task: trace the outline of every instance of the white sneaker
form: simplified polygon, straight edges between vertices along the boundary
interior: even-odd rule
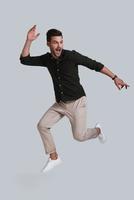
[[[42,170],[43,173],[44,171],[44,173],[49,171],[58,165],[62,163],[62,161],[60,157],[58,156],[59,157],[55,160],[52,160],[49,156],[48,160]]]
[[[102,129],[101,125],[98,123],[95,125],[95,128],[100,128],[101,132],[98,136],[98,138],[101,143],[105,143],[106,141],[106,137],[103,132]]]

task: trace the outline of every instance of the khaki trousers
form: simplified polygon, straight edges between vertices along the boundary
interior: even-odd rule
[[[45,113],[40,120],[37,125],[37,127],[41,136],[44,145],[45,151],[45,153],[48,154],[52,153],[56,151],[56,148],[51,131],[50,131],[54,124],[58,122],[61,118],[65,116],[68,117],[69,121],[70,121],[72,130],[73,138],[79,141],[84,141],[93,138],[97,137],[98,135],[96,128],[88,128],[86,127],[87,107],[87,97],[85,96],[83,96],[79,98],[79,99],[71,101],[65,102],[67,103],[60,101],[59,103],[55,102]]]

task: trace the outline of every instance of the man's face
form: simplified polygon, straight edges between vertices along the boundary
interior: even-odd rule
[[[50,42],[47,42],[47,44],[49,47],[52,55],[56,58],[58,58],[61,54],[63,47],[63,37],[61,36],[52,36]]]

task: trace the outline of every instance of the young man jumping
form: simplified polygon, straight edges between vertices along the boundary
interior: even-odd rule
[[[38,56],[30,56],[30,48],[33,41],[37,39],[40,34],[36,32],[36,24],[27,33],[26,41],[23,48],[22,52],[20,56],[20,62],[25,65],[35,66],[39,66],[47,68],[52,78],[55,95],[55,101],[53,105],[48,109],[39,121],[37,126],[44,145],[45,153],[50,155],[42,170],[44,173],[56,166],[60,164],[62,161],[57,152],[55,144],[51,133],[51,129],[55,123],[57,123],[61,118],[65,116],[69,119],[71,126],[74,139],[79,141],[83,141],[88,140],[94,138],[98,138],[101,142],[105,142],[106,138],[99,123],[96,123],[95,128],[87,128],[86,122],[87,100],[86,94],[80,82],[78,71],[78,65],[82,65],[88,68],[97,72],[101,72],[111,78],[119,90],[125,86],[126,90],[129,85],[122,80],[101,63],[88,57],[81,54],[74,50],[67,50],[63,48],[63,37],[62,32],[56,29],[52,29],[48,30],[46,34],[47,40],[47,45],[50,49],[50,53],[48,52],[42,55]]]

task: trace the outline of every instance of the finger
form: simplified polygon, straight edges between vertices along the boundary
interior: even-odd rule
[[[35,31],[36,27],[36,24],[32,29],[32,31]]]
[[[130,85],[125,85],[126,90],[129,86]]]
[[[120,85],[119,87],[121,91],[122,87],[122,86]]]
[[[131,86],[127,84],[125,84],[125,87],[126,89]]]
[[[123,84],[121,87],[121,90],[124,86]]]
[[[36,25],[34,25],[30,30],[32,31],[36,29]]]
[[[123,84],[129,87],[130,86],[126,83]]]
[[[36,39],[40,34],[39,32],[36,36]]]

